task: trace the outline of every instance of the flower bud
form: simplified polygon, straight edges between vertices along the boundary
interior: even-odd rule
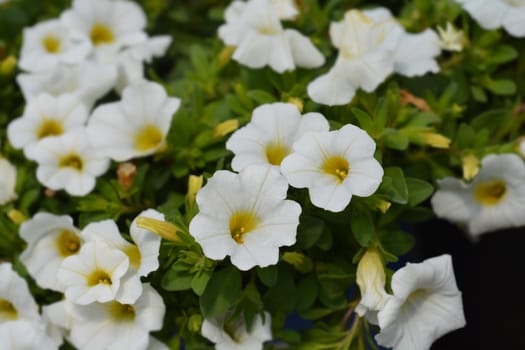
[[[360,289],[361,295],[361,300],[355,310],[361,317],[371,311],[378,311],[385,302],[388,295],[385,290],[386,277],[382,258],[379,252],[376,248],[369,248],[361,258],[357,266],[356,281]]]

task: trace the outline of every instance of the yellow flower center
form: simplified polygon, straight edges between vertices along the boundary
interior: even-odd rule
[[[73,232],[68,230],[63,230],[58,236],[55,242],[60,256],[65,257],[76,254],[80,250],[81,241],[79,237]]]
[[[94,46],[105,44],[110,44],[114,42],[115,38],[112,30],[108,26],[103,24],[97,23],[92,26],[90,34],[90,38]]]
[[[133,268],[138,269],[141,263],[141,254],[137,246],[135,245],[130,245],[124,249],[124,253],[128,256],[130,264]]]
[[[484,205],[490,206],[498,204],[506,195],[507,191],[506,183],[501,180],[497,179],[477,184],[474,190],[474,198],[480,203]]]
[[[52,54],[60,52],[61,48],[61,43],[59,39],[55,36],[50,34],[44,37],[42,41],[42,45],[47,52]]]
[[[350,169],[349,164],[347,160],[341,156],[332,156],[325,159],[321,167],[322,171],[327,174],[334,176],[337,180],[338,183],[342,183],[347,177],[349,173]]]
[[[97,269],[91,273],[87,279],[87,285],[91,287],[100,284],[111,285],[112,283],[111,277],[104,271],[99,269]]]
[[[154,125],[145,125],[136,135],[134,141],[134,145],[137,150],[141,151],[145,151],[150,150],[158,146],[162,142],[163,138],[162,132]]]
[[[61,123],[56,120],[52,119],[45,119],[41,124],[36,133],[38,139],[41,139],[45,137],[61,135],[63,132],[63,128]]]
[[[236,243],[241,244],[244,242],[244,236],[255,229],[259,223],[259,219],[255,216],[253,212],[249,211],[238,211],[233,213],[230,219],[229,223],[230,233],[232,237]]]
[[[280,143],[271,143],[265,146],[265,154],[267,159],[270,164],[275,165],[280,165],[282,161],[290,152],[288,148]]]
[[[0,298],[0,322],[12,320],[16,320],[18,318],[18,314],[17,310],[11,302],[5,299]]]
[[[63,168],[64,167],[69,167],[74,169],[80,171],[83,169],[83,162],[80,156],[76,154],[72,153],[64,156],[60,159],[59,163],[59,167]]]
[[[135,310],[133,305],[118,303],[120,302],[112,301],[107,307],[108,312],[113,320],[119,322],[129,322],[135,320]]]

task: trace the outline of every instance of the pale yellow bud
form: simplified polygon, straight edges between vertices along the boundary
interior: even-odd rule
[[[187,198],[190,208],[194,205],[196,195],[201,188],[203,184],[203,176],[190,175],[188,181],[188,189]]]
[[[463,157],[462,158],[462,162],[463,178],[468,181],[475,177],[479,171],[480,169],[479,163],[480,163],[478,158],[472,154],[469,154]]]
[[[182,231],[179,227],[171,223],[146,217],[139,216],[136,222],[138,227],[152,232],[167,240],[180,242],[181,240],[176,233],[178,231]]]
[[[301,113],[303,110],[303,101],[301,99],[294,97],[290,97],[287,102],[292,104],[296,106]]]
[[[15,56],[11,55],[3,59],[0,63],[0,74],[5,75],[9,75],[13,72],[16,67],[17,63],[17,60]]]
[[[13,223],[18,224],[18,225],[22,223],[27,219],[23,213],[18,210],[14,209],[11,209],[7,214],[7,215]]]
[[[219,54],[219,60],[220,66],[224,66],[229,63],[230,60],[232,55],[236,48],[237,47],[231,46],[227,46],[223,48]]]
[[[281,256],[282,260],[292,265],[299,271],[303,273],[307,273],[311,271],[313,267],[311,259],[303,254],[295,252],[286,252]]]
[[[213,137],[216,138],[221,138],[234,131],[239,128],[239,121],[236,119],[229,119],[219,124],[214,128],[213,133]]]
[[[376,204],[376,206],[383,214],[387,212],[391,206],[391,202],[390,202],[383,200],[379,200]]]
[[[375,311],[381,308],[387,295],[385,290],[386,276],[383,261],[379,251],[375,248],[369,248],[361,258],[357,266],[356,281],[360,289],[361,295],[361,300],[359,304],[356,308],[356,312],[361,316],[365,315],[368,311],[373,310]]]
[[[445,149],[449,148],[451,141],[450,139],[440,134],[431,132],[423,132],[419,134],[424,140],[426,144],[430,145],[431,147]]]

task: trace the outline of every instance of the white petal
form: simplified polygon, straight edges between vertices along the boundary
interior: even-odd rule
[[[438,73],[439,67],[435,59],[441,52],[439,45],[439,37],[432,29],[428,29],[423,32],[415,34],[406,33],[402,36],[395,53],[395,64],[394,71],[407,77],[421,76],[428,72]]]

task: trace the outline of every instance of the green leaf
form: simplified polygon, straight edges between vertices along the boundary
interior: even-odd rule
[[[507,45],[501,45],[491,49],[490,55],[487,55],[486,60],[491,63],[501,64],[504,63],[509,62],[513,60],[518,57],[518,51],[511,46]]]
[[[386,193],[390,200],[393,202],[401,204],[408,204],[408,190],[407,185],[402,169],[398,167],[390,167],[385,169],[383,181],[380,187],[381,192]]]
[[[374,234],[374,224],[372,216],[370,212],[366,210],[354,210],[352,213],[351,224],[351,228],[353,235],[359,244],[364,247],[367,247],[370,241]]]
[[[515,82],[509,79],[501,79],[497,80],[487,79],[488,80],[484,81],[484,86],[489,90],[495,94],[500,95],[512,95],[516,93],[516,86]]]
[[[218,271],[216,271],[210,279],[203,294],[200,298],[200,305],[204,318],[212,318],[224,312],[238,300],[241,294],[241,274],[239,270],[232,266],[230,266]]]
[[[258,277],[262,283],[269,287],[273,287],[276,284],[278,276],[278,270],[277,265],[273,265],[263,268],[257,267],[256,272]]]
[[[325,224],[323,220],[316,217],[308,216],[302,216],[297,231],[297,242],[295,247],[299,250],[307,249],[311,247],[317,242],[321,235],[325,227]]]
[[[371,116],[366,112],[358,108],[355,107],[351,109],[352,112],[356,118],[360,127],[365,130],[368,131],[372,130],[374,124]]]
[[[415,242],[413,236],[401,230],[389,230],[381,233],[380,236],[380,240],[383,247],[386,251],[394,255],[399,256],[405,254],[410,251],[413,247]]]
[[[275,96],[263,90],[251,90],[247,92],[248,96],[259,104],[271,103],[276,101],[276,100]]]
[[[409,197],[408,200],[408,205],[413,207],[421,203],[431,196],[434,190],[433,186],[429,183],[423,180],[417,178],[413,178],[407,177],[406,179],[406,183],[408,190]]]
[[[441,121],[440,117],[434,113],[428,112],[421,112],[414,115],[407,124],[406,126],[417,127],[427,126],[434,123]]]
[[[318,285],[316,279],[311,276],[301,280],[297,285],[297,292],[296,311],[304,311],[308,309],[313,305],[318,294]]]
[[[187,265],[177,262],[171,266],[171,268],[164,275],[162,279],[161,284],[162,288],[168,291],[179,291],[186,290],[192,288],[192,281],[194,277],[193,275],[189,273],[189,268]]]
[[[279,267],[278,280],[274,287],[270,288],[263,298],[263,301],[266,309],[273,313],[279,311],[279,312],[288,313],[294,311],[296,300],[296,287],[294,281],[294,274],[290,265],[280,264]]]
[[[200,271],[194,275],[191,281],[191,287],[196,294],[200,296],[202,295],[206,287],[208,282],[212,275],[212,271],[203,270],[201,271]]]
[[[403,151],[407,149],[409,145],[409,139],[407,135],[401,133],[397,130],[393,129],[389,129],[395,132],[391,133],[390,133],[386,135],[385,142],[386,146],[392,149],[399,150]]]
[[[473,96],[476,101],[481,102],[483,103],[487,101],[487,96],[483,88],[477,85],[472,85],[471,87],[471,91]]]

